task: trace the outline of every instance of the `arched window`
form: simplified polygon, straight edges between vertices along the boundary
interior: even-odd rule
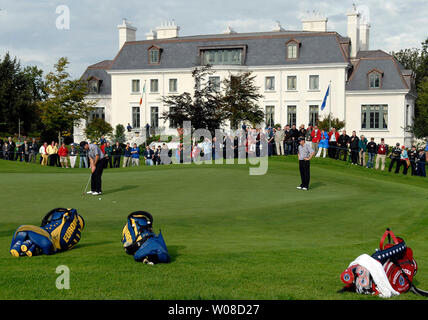
[[[159,64],[160,62],[161,50],[162,49],[154,45],[152,45],[148,50],[148,54],[149,64]]]
[[[382,87],[382,80],[383,72],[376,69],[372,69],[368,74],[368,85],[369,89],[378,89]]]
[[[293,40],[289,40],[286,44],[286,53],[287,51],[286,58],[289,59],[298,59],[299,57],[299,50],[301,45],[299,41],[292,39]]]

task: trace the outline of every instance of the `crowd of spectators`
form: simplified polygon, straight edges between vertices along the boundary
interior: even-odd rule
[[[287,156],[297,154],[299,138],[304,138],[312,147],[318,157],[345,161],[362,167],[385,171],[387,162],[386,158],[390,158],[388,169],[389,173],[395,168],[394,172],[407,175],[410,168],[411,175],[426,177],[425,165],[428,147],[417,149],[415,145],[408,149],[398,143],[392,148],[385,144],[384,138],[377,142],[371,136],[370,141],[363,135],[358,137],[355,131],[349,136],[345,129],[339,133],[333,126],[329,132],[310,125],[306,129],[303,124],[297,129],[295,125],[282,127],[278,126],[263,128],[248,128],[244,124],[237,134],[225,134],[221,141],[206,138],[201,141],[194,141],[188,145],[179,142],[174,150],[169,149],[166,143],[141,147],[131,143],[121,144],[117,142],[111,143],[103,137],[97,143],[106,157],[106,167],[115,168],[133,166],[140,166],[140,158],[146,166],[162,165],[161,153],[167,152],[170,158],[173,154],[178,162],[191,162],[203,157],[204,161],[219,158],[257,157],[262,155],[275,156]],[[79,157],[78,168],[88,168],[87,152],[73,144],[68,147],[63,142],[60,147],[56,141],[39,145],[35,138],[30,140],[24,137],[15,143],[10,136],[5,142],[0,139],[1,148],[0,157],[5,160],[32,162],[38,162],[43,166],[55,166],[65,168],[75,168]],[[263,150],[263,145],[267,146],[267,150]]]

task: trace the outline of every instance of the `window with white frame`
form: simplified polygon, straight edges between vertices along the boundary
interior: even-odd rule
[[[136,79],[133,79],[132,82],[132,89],[131,87],[132,93],[139,93],[140,91],[140,80]]]
[[[268,91],[274,91],[275,89],[275,77],[271,76],[267,77],[265,77],[265,90]]]
[[[177,92],[177,84],[178,80],[174,78],[173,79],[169,79],[169,92],[173,93],[176,92]]]
[[[132,126],[135,130],[135,128],[140,128],[140,107],[132,107]]]
[[[287,58],[290,59],[297,59],[298,57],[298,43],[294,42],[290,42],[287,46]]]
[[[294,105],[290,105],[288,106],[287,107],[287,124],[291,126],[294,125],[296,125],[296,119],[297,119],[296,115],[297,107]]]
[[[361,105],[361,129],[388,129],[388,105]]]
[[[310,75],[309,78],[309,90],[319,90],[319,75]]]
[[[287,76],[287,90],[297,90],[297,76]]]
[[[265,121],[267,126],[273,127],[275,123],[274,122],[275,116],[274,118],[275,112],[275,106],[266,106],[266,111],[265,115],[266,117],[266,121]]]
[[[150,92],[155,93],[159,92],[159,83],[158,79],[151,79],[150,82]]]
[[[381,88],[381,73],[380,73],[376,71],[372,71],[368,76],[369,82],[369,88],[372,89],[376,89]]]
[[[309,108],[309,124],[314,126],[318,124],[319,112],[319,106],[317,105],[310,105]]]

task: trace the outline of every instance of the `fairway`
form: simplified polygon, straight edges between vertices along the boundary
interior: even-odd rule
[[[352,293],[336,293],[342,286],[340,274],[354,258],[364,253],[373,254],[385,229],[389,227],[413,249],[418,268],[414,284],[423,289],[428,289],[428,196],[427,179],[371,170],[328,159],[314,159],[311,163],[311,189],[307,192],[295,189],[301,182],[295,157],[270,157],[267,175],[251,176],[247,165],[179,165],[110,169],[105,170],[103,176],[103,196],[82,196],[89,174],[89,169],[42,168],[31,164],[0,161],[0,204],[0,299],[365,299],[381,299]],[[8,251],[14,230],[21,224],[39,225],[44,215],[55,207],[76,208],[86,221],[81,240],[74,250],[50,256],[13,258]],[[154,215],[154,231],[161,229],[172,259],[172,263],[152,266],[135,262],[122,248],[121,237],[127,214],[137,210],[146,210]],[[55,271],[60,264],[70,267],[70,290],[57,290],[55,283],[58,276]],[[422,299],[411,292],[392,299]]]

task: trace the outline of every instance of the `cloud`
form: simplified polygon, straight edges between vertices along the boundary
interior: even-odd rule
[[[140,0],[119,1],[115,0],[103,0],[102,4],[96,1],[86,0],[73,1],[69,0],[19,0],[0,4],[0,54],[9,51],[20,59],[23,64],[37,64],[43,68],[50,69],[59,57],[66,56],[70,59],[70,73],[75,77],[79,77],[88,65],[107,59],[113,59],[118,49],[118,38],[117,25],[126,17],[138,28],[137,39],[145,39],[145,33],[159,25],[162,21],[174,19],[180,27],[180,35],[193,35],[222,33],[229,25],[238,32],[271,31],[278,20],[284,29],[301,30],[300,18],[308,11],[315,11],[328,17],[328,30],[336,31],[346,37],[346,12],[351,8],[353,1],[347,0],[339,2],[334,0],[323,0],[315,2],[311,0],[219,0],[215,2],[200,0],[162,0],[151,6]],[[369,9],[371,28],[371,48],[389,51],[410,47],[420,47],[420,43],[427,37],[426,28],[421,27],[427,25],[428,7],[425,0],[409,0],[405,2],[388,0],[362,0],[356,5],[365,6]],[[58,30],[55,26],[57,16],[56,7],[64,4],[70,7],[70,30]]]

